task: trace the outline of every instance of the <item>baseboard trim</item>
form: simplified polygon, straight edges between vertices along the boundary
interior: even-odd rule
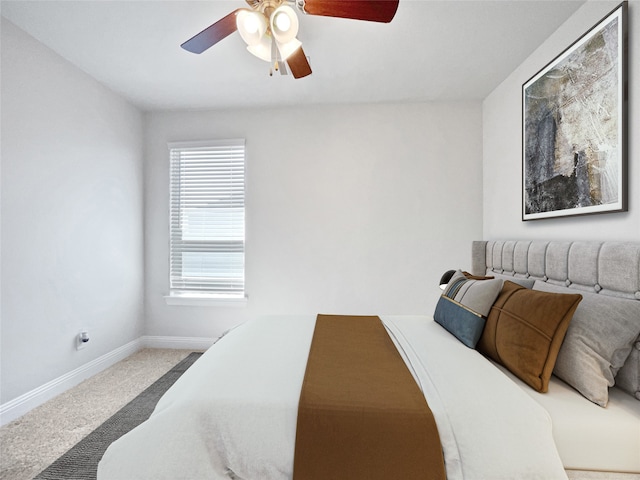
[[[33,409],[85,380],[131,355],[142,348],[141,338],[128,343],[69,372],[0,406],[0,427],[18,418]]]
[[[178,349],[186,349],[203,351],[209,348],[218,340],[217,338],[195,337],[179,337],[157,336],[144,336],[140,339],[144,348],[155,348]]]
[[[82,381],[100,372],[144,348],[188,349],[198,351],[204,351],[216,342],[218,338],[190,337],[142,336],[102,356],[12,400],[0,405],[0,427],[18,418],[33,409],[78,384]]]

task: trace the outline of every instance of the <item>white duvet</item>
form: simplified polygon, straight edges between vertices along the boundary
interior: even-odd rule
[[[292,477],[298,401],[316,316],[272,317],[247,322],[216,343],[167,391],[148,420],[109,446],[98,468],[98,480],[198,480],[203,479],[284,480]],[[493,365],[475,351],[464,346],[428,316],[380,316],[424,393],[436,420],[442,443],[448,479],[490,480],[537,479],[567,479],[553,441],[548,413]]]

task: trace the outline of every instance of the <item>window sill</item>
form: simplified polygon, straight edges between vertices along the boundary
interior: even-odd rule
[[[176,306],[205,306],[228,307],[245,307],[247,303],[247,297],[228,297],[216,295],[212,295],[193,293],[183,293],[163,296],[167,305]]]

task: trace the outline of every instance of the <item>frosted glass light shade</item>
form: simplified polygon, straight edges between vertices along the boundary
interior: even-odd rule
[[[270,21],[271,31],[277,42],[285,44],[294,39],[297,35],[299,27],[299,23],[298,18],[293,8],[287,5],[281,5],[271,14]]]
[[[236,16],[236,22],[237,28],[243,40],[250,46],[258,45],[265,35],[267,28],[267,19],[262,13],[246,9],[241,9]]]

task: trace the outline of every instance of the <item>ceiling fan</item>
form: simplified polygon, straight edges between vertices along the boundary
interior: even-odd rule
[[[200,54],[237,30],[247,45],[250,53],[268,62],[282,74],[287,74],[284,61],[296,79],[304,77],[312,73],[311,69],[301,43],[296,37],[299,25],[293,5],[303,14],[333,17],[388,23],[394,18],[400,0],[246,0],[250,8],[239,8],[219,20],[182,44],[181,47],[188,51]]]

